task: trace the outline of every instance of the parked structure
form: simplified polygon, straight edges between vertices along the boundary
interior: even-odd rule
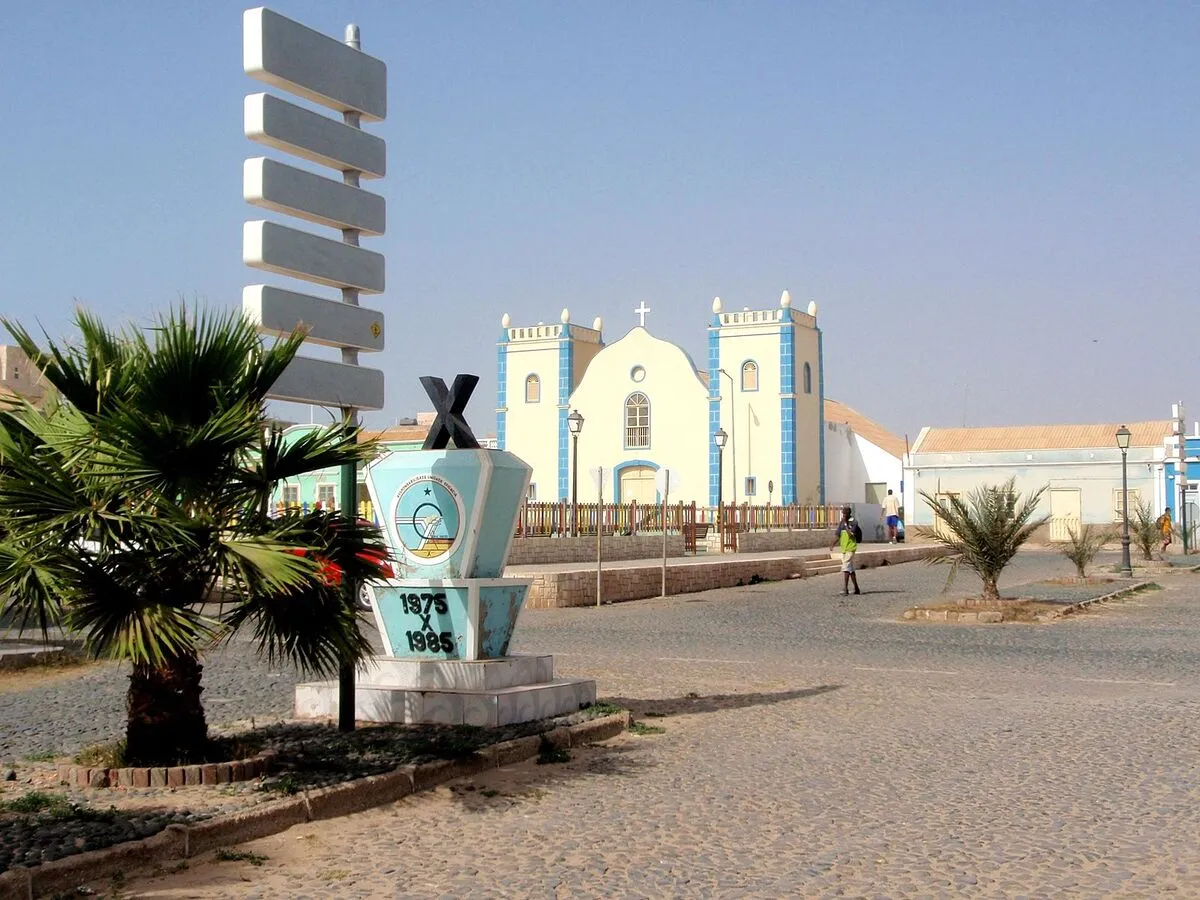
[[[1046,486],[1041,513],[1050,515],[1049,540],[1066,540],[1068,526],[1084,523],[1112,524],[1122,519],[1122,456],[1116,442],[1117,424],[955,428],[924,428],[914,442],[905,467],[905,502],[908,525],[935,525],[934,513],[920,497],[921,491],[940,499],[965,494],[978,486],[1000,484],[1014,477],[1016,489],[1024,495]],[[1167,504],[1167,484],[1164,464],[1176,424],[1169,420],[1126,423],[1131,433],[1128,455],[1129,504],[1131,512],[1139,501],[1148,503],[1157,516]]]

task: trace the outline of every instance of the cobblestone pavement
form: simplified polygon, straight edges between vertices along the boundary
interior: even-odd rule
[[[1154,896],[1200,896],[1200,622],[1200,574],[1160,577],[1165,588],[1048,625],[966,626],[898,623],[902,609],[937,595],[945,570],[918,564],[863,572],[864,596],[843,600],[837,575],[594,609],[551,610],[527,615],[519,626],[519,651],[554,651],[562,669],[599,678],[601,696],[622,698],[663,735],[632,735],[580,752],[565,766],[524,765],[478,777],[468,791],[460,784],[351,817],[292,829],[243,848],[268,857],[257,867],[235,862],[194,863],[185,873],[127,883],[125,897],[413,897]],[[1028,552],[1014,566],[1007,583],[1070,573],[1060,556]]]

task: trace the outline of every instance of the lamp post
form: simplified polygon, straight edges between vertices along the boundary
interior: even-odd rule
[[[578,474],[578,439],[584,423],[584,417],[575,409],[567,418],[569,430],[572,436],[572,473],[571,506],[572,523],[571,534],[573,538],[578,536],[577,492]]]
[[[714,443],[718,450],[718,480],[717,503],[717,520],[719,544],[723,554],[724,550],[724,543],[723,528],[724,522],[722,496],[723,482],[723,450],[729,437],[723,429],[719,428],[714,434]]]
[[[1122,516],[1123,520],[1121,546],[1122,544],[1122,574],[1127,577],[1132,577],[1132,570],[1130,558],[1130,548],[1128,506],[1127,471],[1127,453],[1130,443],[1131,431],[1123,424],[1116,433],[1117,445],[1122,454]]]

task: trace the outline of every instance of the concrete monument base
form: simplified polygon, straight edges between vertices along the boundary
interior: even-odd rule
[[[374,657],[356,673],[355,718],[359,721],[496,727],[568,714],[596,701],[596,682],[577,678],[555,678],[552,656],[511,656],[497,659],[472,661],[399,659],[391,657]],[[330,681],[297,684],[295,691],[295,714],[297,718],[332,718],[338,715],[338,683]]]

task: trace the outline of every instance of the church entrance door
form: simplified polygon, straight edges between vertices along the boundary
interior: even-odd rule
[[[653,504],[657,502],[657,493],[655,483],[655,469],[649,466],[631,466],[620,471],[620,485],[619,503],[626,504],[636,501],[639,505],[646,504]]]

